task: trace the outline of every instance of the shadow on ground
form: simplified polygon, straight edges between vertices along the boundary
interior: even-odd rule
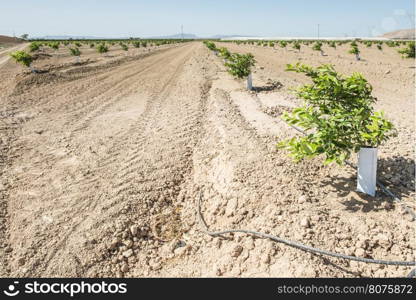
[[[385,210],[391,208],[392,198],[384,193],[379,187],[375,198],[371,196],[356,192],[357,182],[357,177],[354,175],[349,177],[333,176],[322,182],[322,186],[330,185],[335,188],[338,197],[342,198],[341,203],[345,205],[346,209],[354,212],[359,211],[365,212]],[[394,157],[380,159],[378,162],[378,172],[377,176],[378,180],[399,198],[411,197],[415,192],[415,161],[412,159],[396,156]]]
[[[253,87],[253,91],[258,92],[256,93],[265,92],[271,92],[276,90],[280,90],[283,86],[283,84],[277,81],[275,82],[270,82],[270,81],[264,86],[259,86]]]

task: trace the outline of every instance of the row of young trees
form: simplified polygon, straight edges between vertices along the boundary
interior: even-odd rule
[[[343,164],[355,153],[365,151],[376,151],[377,147],[396,134],[392,122],[385,118],[384,113],[373,110],[376,99],[372,94],[372,87],[360,73],[354,73],[348,77],[337,72],[332,65],[325,65],[315,68],[297,62],[297,65],[287,64],[286,71],[302,73],[311,79],[312,84],[306,84],[295,90],[297,97],[303,100],[303,104],[289,112],[283,114],[281,118],[291,126],[295,126],[303,131],[304,135],[298,135],[292,138],[280,141],[278,145],[279,149],[286,149],[296,162],[321,155],[325,157],[325,164],[333,163]],[[204,42],[208,48],[224,59],[230,73],[236,77],[241,78],[249,76],[251,72],[250,68],[254,66],[255,60],[251,54],[232,54],[226,47],[217,48],[213,42],[208,41]],[[363,164],[359,164],[358,170],[359,174],[357,187],[359,191],[375,196],[376,175],[370,178],[366,177],[368,161]],[[358,48],[356,44],[351,44],[352,49]]]
[[[235,77],[240,79],[247,78],[247,88],[251,91],[252,87],[251,68],[254,67],[256,62],[253,55],[250,53],[246,54],[232,53],[225,47],[217,48],[215,44],[211,41],[205,41],[204,44],[217,55],[223,58],[225,65],[227,68],[229,73]]]
[[[37,71],[33,68],[30,67],[33,61],[33,57],[30,53],[35,53],[46,47],[48,47],[56,51],[63,47],[67,47],[70,54],[76,58],[76,63],[79,63],[80,57],[82,53],[80,49],[83,46],[91,48],[95,48],[98,53],[103,54],[108,52],[112,46],[120,47],[123,50],[127,52],[129,50],[129,46],[136,48],[145,48],[153,46],[157,47],[163,45],[185,42],[190,40],[164,40],[111,40],[91,40],[87,41],[83,40],[76,41],[72,40],[46,41],[34,41],[29,44],[29,53],[25,51],[16,51],[10,54],[15,61],[31,69],[32,73]]]
[[[311,46],[313,50],[318,51],[323,55],[324,55],[323,47],[325,46],[333,48],[346,44],[350,44],[351,48],[348,52],[355,55],[357,60],[360,60],[360,51],[359,47],[362,46],[369,48],[376,44],[377,49],[381,51],[383,50],[383,45],[394,48],[395,47],[402,47],[397,51],[405,58],[415,58],[415,41],[381,41],[359,40],[354,40],[350,41],[344,40],[340,41],[328,40],[292,40],[270,41],[254,41],[256,40],[244,41],[238,40],[236,41],[223,41],[226,42],[232,42],[237,44],[250,45],[254,45],[266,47],[270,47],[275,48],[276,45],[282,48],[286,48],[290,45],[291,47],[299,52],[302,46]]]

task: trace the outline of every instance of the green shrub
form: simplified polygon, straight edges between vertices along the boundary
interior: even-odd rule
[[[319,42],[319,41],[315,43],[312,47],[313,50],[318,51],[322,51],[322,42]]]
[[[351,54],[360,54],[360,51],[358,47],[356,46],[352,46],[352,47],[348,52]]]
[[[98,53],[102,53],[101,54],[109,52],[108,51],[108,47],[103,44],[99,44],[97,47],[97,49]]]
[[[217,47],[216,47],[215,43],[214,43],[210,41],[205,41],[204,43],[207,47],[209,49],[213,51],[218,51]]]
[[[408,44],[407,42],[407,47],[399,50],[397,51],[405,58],[415,58],[415,42],[409,42]]]
[[[126,44],[122,44],[120,45],[122,49],[122,50],[127,51],[128,51],[128,46]]]
[[[307,135],[295,137],[281,142],[277,147],[287,149],[296,161],[321,155],[325,155],[325,164],[333,162],[341,164],[350,157],[352,152],[357,152],[363,147],[377,147],[394,133],[392,123],[385,118],[382,112],[375,112],[373,108],[376,98],[372,96],[372,87],[361,74],[355,73],[348,77],[341,76],[331,65],[325,65],[315,68],[299,64],[293,65],[288,65],[286,70],[302,73],[311,78],[313,83],[299,88],[296,93],[298,97],[304,99],[304,106],[295,109],[290,113],[284,113],[283,118],[288,124],[302,128]]]
[[[58,50],[59,48],[60,43],[58,42],[51,42],[50,44],[49,42],[49,47],[55,50]]]
[[[133,41],[132,45],[136,48],[140,48],[141,44],[139,41]]]
[[[227,60],[231,58],[231,54],[229,50],[227,48],[223,47],[218,49],[219,51],[219,55],[225,59],[227,59]]]
[[[285,41],[281,41],[280,40],[279,45],[281,48],[285,48],[287,46],[287,42]]]
[[[348,51],[350,54],[354,54],[355,55],[357,60],[360,60],[360,55],[359,57],[360,51],[358,47],[359,46],[352,46],[352,48]]]
[[[233,53],[231,56],[230,61],[225,64],[228,68],[228,72],[232,75],[236,77],[241,79],[246,77],[251,73],[251,69],[255,64],[255,60],[253,55],[249,53],[250,54],[243,54]]]
[[[77,48],[76,47],[74,48],[69,48],[70,54],[74,56],[79,56],[81,55],[81,51]]]
[[[329,45],[328,43],[329,47],[335,48],[333,49],[336,49],[336,45],[335,41],[331,41],[330,43],[329,41]]]
[[[30,52],[34,52],[40,49],[41,44],[37,42],[32,42],[29,46]]]
[[[293,43],[293,48],[299,51],[300,51],[301,47],[301,44],[300,43],[296,41],[297,42]]]
[[[373,42],[371,41],[366,41],[363,43],[367,46],[366,47],[370,48],[372,46]]]
[[[10,55],[16,62],[21,64],[27,67],[30,67],[32,62],[33,62],[33,58],[31,55],[24,51],[17,51],[10,53]]]

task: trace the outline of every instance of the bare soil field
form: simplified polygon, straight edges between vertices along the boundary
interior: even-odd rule
[[[330,62],[342,73],[361,72],[370,81],[379,100],[376,108],[383,109],[398,129],[398,136],[379,148],[379,178],[405,203],[414,209],[414,77],[414,60],[405,60],[393,49],[362,49],[362,61],[355,61],[344,46],[334,50],[325,49],[326,57],[303,47],[300,53],[291,50],[223,44],[232,51],[253,53],[258,63],[253,78],[255,92],[245,91],[245,82],[232,79],[219,59],[200,42],[142,49],[114,50],[103,56],[83,46],[80,64],[75,64],[67,49],[43,50],[34,63],[40,74],[32,74],[6,58],[0,67],[0,277],[333,277],[385,277],[406,276],[412,268],[369,264],[319,256],[267,240],[239,234],[213,238],[203,233],[197,209],[199,194],[203,195],[201,211],[210,230],[237,229],[256,230],[330,251],[368,258],[415,261],[415,223],[402,207],[380,191],[375,199],[355,192],[356,172],[349,167],[323,166],[320,158],[297,164],[275,145],[279,140],[298,133],[278,118],[282,112],[299,104],[289,90],[307,81],[303,76],[284,71],[286,64],[298,61],[313,65]]]
[[[17,45],[25,42],[24,40],[19,38],[6,36],[2,35],[0,35],[0,49],[3,48],[4,48]]]

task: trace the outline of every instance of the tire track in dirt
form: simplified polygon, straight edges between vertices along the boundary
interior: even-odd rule
[[[146,111],[146,117],[143,121],[133,125],[127,134],[122,134],[122,138],[115,144],[117,149],[119,144],[120,145],[126,146],[125,143],[126,136],[142,131],[143,124],[147,124],[148,120],[152,120],[155,116],[147,116],[147,115],[152,113],[154,114],[159,112],[152,108],[156,102],[156,106],[160,106],[162,98],[167,95],[169,91],[168,87],[172,84],[179,72],[181,66],[180,64],[173,74],[169,74],[169,78],[165,85],[161,87],[161,89],[155,93],[153,97],[150,97],[148,105],[149,109]],[[65,236],[60,244],[54,249],[54,253],[50,256],[45,264],[47,266],[60,250],[60,246],[63,245],[67,238],[81,225],[83,221],[75,225]],[[111,162],[109,165],[120,164],[125,164],[120,160],[121,152],[119,151],[114,153],[114,149],[110,149],[111,153],[109,157],[111,158]],[[86,183],[81,181],[76,184],[80,184],[79,188],[82,194],[87,193],[91,185],[87,181]],[[89,207],[91,210],[91,202],[86,205],[81,205],[85,202],[80,201],[81,207],[74,207],[77,211],[81,211]],[[112,176],[104,176],[105,172],[108,167],[108,165],[103,169],[98,169],[97,172],[103,171],[104,173],[100,174],[107,180]],[[103,190],[105,190],[105,184],[101,184],[99,183]],[[93,210],[98,203],[97,201],[92,208]],[[134,142],[134,146],[136,147],[139,145]],[[117,202],[117,198],[114,202],[113,198],[112,203]],[[100,200],[100,195],[98,195],[98,200]],[[110,105],[113,103],[107,103]],[[131,163],[128,160],[127,163]],[[104,200],[105,198],[101,199]]]
[[[179,77],[172,77],[172,82],[167,82],[166,87],[162,93],[154,94],[153,99],[158,99],[152,110],[145,114],[146,118],[142,127],[142,135],[134,139],[131,145],[127,148],[126,163],[121,164],[121,174],[116,176],[114,185],[111,190],[111,194],[116,203],[124,202],[131,212],[121,227],[123,231],[132,224],[137,224],[141,227],[150,226],[149,233],[151,237],[146,241],[142,241],[146,246],[153,241],[174,239],[182,233],[180,217],[177,211],[178,203],[177,198],[181,191],[181,186],[192,169],[190,159],[197,134],[199,121],[202,117],[203,97],[197,94],[206,92],[210,87],[205,76],[201,78],[199,74],[193,86],[185,81],[189,80],[189,66],[187,71],[181,71]],[[109,261],[110,257],[115,266],[105,275],[118,273],[117,267],[119,262],[112,252],[104,262],[104,269],[110,267]],[[119,210],[108,211],[112,215],[111,219],[118,218],[120,214]],[[189,99],[188,93],[196,96]],[[130,265],[130,269],[138,269]],[[112,232],[116,235],[122,232]],[[133,266],[135,262],[130,262]]]
[[[20,50],[24,50],[28,45],[27,43],[22,44],[24,45],[19,45],[0,51],[0,67],[10,60],[11,58],[9,55],[11,52]]]
[[[95,99],[97,100],[90,104],[97,106],[93,108],[88,108],[88,113],[83,117],[84,121],[76,128],[72,132],[70,138],[79,131],[84,129],[88,127],[89,123],[95,118],[103,113],[109,108],[121,99],[134,92],[137,88],[136,82],[140,79],[140,75],[154,68],[154,64],[157,62],[158,64],[167,63],[169,62],[169,59],[164,58],[163,55],[159,55],[148,60],[143,61],[139,69],[125,76],[122,80],[114,82],[114,79],[112,79],[112,85],[109,89],[105,90],[105,94],[101,94]],[[129,69],[136,69],[138,66],[132,65],[127,71],[132,71]],[[81,116],[77,115],[78,119]],[[108,97],[105,95],[110,95]]]
[[[200,100],[198,93],[205,79],[199,75],[194,88],[186,84],[195,68],[187,63],[201,47],[193,45],[184,49],[171,52],[166,58],[153,65],[145,74],[139,73],[128,79],[124,84],[133,84],[135,80],[139,81],[136,89],[132,88],[125,96],[136,92],[148,99],[145,110],[137,120],[126,127],[124,133],[120,133],[108,144],[100,155],[105,156],[90,161],[77,157],[80,163],[68,170],[70,175],[75,175],[71,181],[67,179],[65,187],[61,190],[52,188],[44,190],[42,198],[42,209],[35,213],[40,219],[42,210],[53,215],[51,222],[54,226],[45,230],[41,224],[33,225],[27,232],[35,232],[35,237],[24,249],[36,249],[40,242],[43,246],[34,253],[30,250],[26,253],[20,249],[15,252],[12,265],[16,266],[19,257],[26,257],[25,267],[11,273],[38,276],[43,274],[69,276],[79,276],[85,273],[87,263],[95,253],[91,251],[86,258],[77,248],[92,247],[86,232],[98,230],[94,236],[97,243],[101,245],[99,240],[106,237],[101,230],[117,216],[121,214],[120,205],[140,205],[135,198],[141,192],[135,189],[138,167],[133,167],[129,170],[127,165],[142,164],[148,173],[147,177],[155,175],[163,181],[153,184],[154,188],[160,190],[160,185],[166,184],[175,192],[183,177],[190,171],[186,158],[190,156],[191,146],[195,130],[193,124],[198,121]],[[124,99],[115,93],[116,101],[111,100],[93,113],[89,121],[81,120],[88,129],[94,121],[94,115],[98,116],[110,110],[112,106]],[[137,152],[155,153],[162,144],[160,151],[173,158],[177,157],[179,163],[159,158],[155,160],[142,155],[142,159],[136,159]],[[73,133],[72,147],[76,147],[79,141],[86,141],[85,130]],[[149,191],[147,197],[156,203],[162,193],[158,191],[155,195]],[[116,180],[113,175],[120,173],[122,167],[127,173]],[[91,174],[84,176],[80,175],[89,167]],[[184,108],[177,102],[183,99],[186,103]],[[149,187],[142,188],[144,199]],[[12,238],[23,239],[24,234],[19,237],[15,234]],[[129,213],[127,219],[138,218]],[[75,262],[79,261],[83,262],[82,266]],[[54,163],[53,168],[59,167]],[[169,142],[164,141],[168,137]],[[140,92],[141,88],[145,93]]]
[[[16,132],[20,122],[16,115],[18,114],[16,108],[5,108],[0,111],[0,277],[6,277],[9,271],[7,257],[10,250],[8,247],[8,223],[9,221],[8,204],[7,200],[9,195],[8,189],[10,185],[8,178],[4,176],[11,165],[10,157],[11,149],[11,145],[14,139],[16,139]]]
[[[38,77],[43,75],[37,75],[29,74],[28,76],[42,82],[43,84],[20,95],[16,95],[16,102],[27,102],[27,98],[37,98],[43,101],[37,104],[47,105],[53,103],[49,108],[55,110],[73,113],[73,117],[77,119],[82,117],[82,115],[89,112],[89,106],[96,105],[105,99],[105,95],[111,95],[116,87],[124,87],[128,86],[125,81],[143,72],[162,57],[166,51],[171,51],[177,47],[170,49],[165,49],[159,50],[134,57],[125,62],[121,61],[119,65],[112,66],[112,61],[98,66],[96,71],[87,71],[84,76],[76,80],[66,80],[63,77],[62,82],[55,82],[50,85]],[[71,71],[84,72],[84,66]],[[61,105],[57,105],[57,101],[62,101]],[[66,70],[56,73],[61,73],[65,74]],[[131,83],[135,81],[130,80]]]

